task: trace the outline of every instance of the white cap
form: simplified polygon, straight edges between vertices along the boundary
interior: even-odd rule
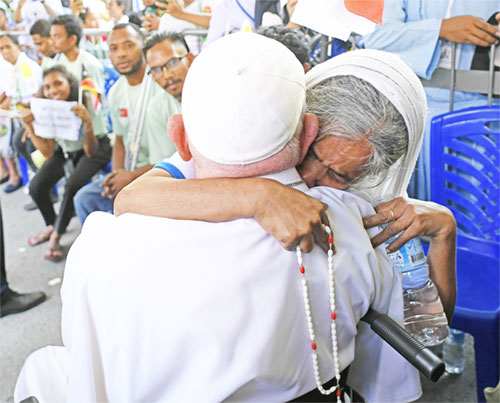
[[[188,139],[193,146],[205,157],[217,163],[232,165],[244,165],[264,160],[282,150],[292,137],[301,117],[305,101],[305,80],[303,67],[293,53],[279,42],[254,33],[235,33],[217,40],[207,47],[196,57],[189,70],[184,84],[182,96],[182,113]]]

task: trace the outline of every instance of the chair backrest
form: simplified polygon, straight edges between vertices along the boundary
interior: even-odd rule
[[[120,75],[114,68],[110,67],[105,67],[104,70],[104,75],[103,73],[104,78],[105,94],[107,95],[110,89],[117,80],[119,79]]]
[[[485,106],[455,111],[437,116],[431,121],[431,199],[450,208],[456,219],[459,234],[463,240],[467,238],[484,242],[491,247],[485,249],[493,252],[493,256],[498,258],[498,251],[500,243],[500,193],[499,189],[500,175],[500,106]]]

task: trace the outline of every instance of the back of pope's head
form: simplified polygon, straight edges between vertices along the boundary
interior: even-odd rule
[[[293,53],[277,41],[252,33],[237,33],[222,38],[208,46],[194,61],[187,75],[183,90],[182,112],[184,125],[191,152],[196,163],[198,176],[251,176],[273,172],[294,166],[298,161],[300,153],[288,149],[298,149],[305,102],[305,80],[302,66]]]

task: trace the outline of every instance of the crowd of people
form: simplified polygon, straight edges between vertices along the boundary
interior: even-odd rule
[[[25,209],[40,211],[43,229],[26,237],[29,246],[48,245],[43,258],[57,263],[67,259],[62,295],[63,305],[62,328],[65,347],[41,349],[28,359],[15,389],[18,400],[37,395],[45,401],[73,400],[174,401],[184,397],[193,379],[200,384],[198,400],[291,400],[315,388],[320,369],[325,381],[340,377],[340,371],[350,367],[349,385],[368,400],[405,401],[419,397],[419,380],[408,364],[357,324],[371,306],[402,320],[401,283],[385,251],[392,252],[417,235],[430,239],[428,263],[449,321],[456,301],[455,259],[456,225],[450,210],[428,201],[428,122],[427,105],[437,114],[438,93],[424,91],[417,76],[426,77],[446,58],[446,46],[450,41],[464,44],[460,63],[479,46],[498,43],[499,29],[478,17],[464,18],[464,1],[440,1],[440,25],[432,24],[420,14],[388,1],[384,13],[385,23],[362,41],[367,49],[348,52],[312,67],[307,31],[290,22],[297,1],[289,0],[282,10],[281,3],[250,0],[145,0],[141,6],[124,1],[3,0],[0,7],[0,76],[9,78],[0,82],[1,131],[10,140],[0,143],[0,180],[7,194],[24,187],[16,159],[22,156],[29,168],[29,196]],[[328,309],[328,273],[312,270],[333,263],[346,267],[335,271],[339,316],[339,353],[327,349],[329,326],[318,325],[318,353],[337,363],[308,368],[302,345],[311,335],[310,313],[298,314],[302,288],[295,285],[296,247],[307,253],[307,265],[311,265],[311,303],[315,311],[322,303]],[[44,293],[19,294],[9,288],[6,277],[2,234],[1,316],[21,312],[45,301]],[[73,136],[48,136],[41,123],[40,101],[54,106],[55,120],[76,116],[81,123]],[[69,253],[60,240],[75,214],[82,225],[82,232]],[[54,372],[68,373],[57,388],[44,388],[49,371],[40,369],[50,360]],[[408,52],[415,26],[435,40]],[[412,200],[405,195],[423,142],[416,185]],[[327,249],[327,225],[334,233],[335,256],[328,256],[315,243]],[[119,76],[107,92],[105,68]],[[182,34],[184,30],[207,28],[207,36]],[[481,11],[483,19],[497,11],[493,2]],[[132,289],[141,296],[128,304],[124,294]],[[391,370],[401,377],[383,381],[381,372]],[[457,20],[471,34],[462,37],[454,27]],[[477,96],[466,100],[480,105],[484,97]],[[186,345],[175,351],[160,345]],[[401,235],[385,248],[385,241],[397,234]],[[279,19],[281,25],[258,26]],[[281,343],[269,342],[279,333]],[[103,30],[95,34],[83,28]],[[171,319],[158,321],[160,314]]]

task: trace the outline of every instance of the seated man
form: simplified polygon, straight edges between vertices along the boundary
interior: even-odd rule
[[[16,109],[21,110],[28,106],[31,97],[41,89],[42,71],[39,65],[22,52],[17,37],[9,34],[2,34],[0,37],[0,53],[5,61],[11,65],[11,70],[8,76],[3,78],[7,88],[5,92],[5,97],[0,97],[0,108],[5,109]],[[9,167],[9,176],[8,183],[3,192],[10,193],[22,187],[22,179],[17,171],[13,156],[12,149],[4,155],[4,157]],[[15,124],[16,128],[18,122],[16,118]]]
[[[90,213],[97,211],[112,211],[114,199],[121,189],[163,159],[173,154],[176,150],[166,133],[167,122],[170,116],[180,111],[180,100],[185,76],[194,57],[189,51],[182,35],[165,33],[153,35],[144,44],[141,32],[134,23],[116,25],[111,32],[109,40],[111,61],[113,65],[122,76],[112,88],[108,96],[116,140],[113,150],[112,172],[104,179],[95,181],[81,189],[76,196],[75,201],[76,213],[82,224]],[[151,90],[145,90],[142,94],[143,82],[148,84]],[[146,60],[149,65],[151,74],[146,74]],[[139,116],[141,109],[143,113]]]
[[[407,401],[417,398],[420,392],[417,373],[408,363],[365,326],[357,324],[371,306],[398,319],[402,318],[401,284],[383,248],[373,249],[362,224],[362,216],[374,212],[370,205],[352,194],[322,187],[310,193],[331,205],[328,213],[334,223],[337,254],[329,258],[319,247],[304,257],[286,251],[253,220],[239,220],[216,224],[203,222],[175,220],[127,214],[119,217],[94,213],[88,219],[69,255],[62,292],[63,306],[62,326],[69,377],[67,396],[68,401],[289,401],[336,377],[354,360],[364,363],[349,377],[365,380],[360,391],[369,400]],[[303,68],[293,54],[276,41],[255,34],[239,33],[218,40],[200,54],[187,75],[183,96],[183,114],[171,117],[168,131],[184,159],[194,158],[198,178],[264,176],[305,191],[307,189],[294,167],[303,157],[317,131],[316,117],[304,113],[305,87]],[[15,400],[37,393],[47,400],[57,400],[55,396],[43,395],[45,382],[32,387],[30,381],[44,354],[29,358],[17,383]],[[332,281],[328,278],[328,259],[335,269]],[[65,354],[52,348],[44,350],[46,355]],[[422,98],[414,97],[421,109],[426,107]],[[409,118],[417,127],[424,122],[415,117]],[[218,63],[227,54],[234,56],[222,64]]]
[[[53,59],[55,55],[50,38],[50,20],[40,19],[35,22],[30,29],[30,33],[32,40],[36,47],[41,59],[38,60],[42,70],[44,70],[55,64]],[[31,155],[36,149],[31,140],[24,135],[25,129],[22,125],[15,133],[13,137],[13,143],[18,154],[22,156],[27,162],[32,172],[36,172],[38,168],[34,163],[31,157]],[[27,205],[26,209],[31,210],[38,208],[34,202]]]

